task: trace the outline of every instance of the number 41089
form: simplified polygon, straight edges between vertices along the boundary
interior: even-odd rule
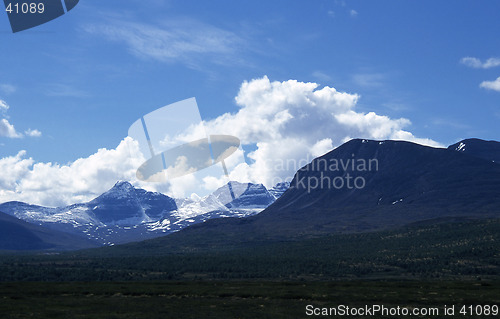
[[[6,11],[10,14],[14,13],[15,14],[23,13],[24,14],[30,13],[33,14],[37,13],[41,14],[44,13],[45,7],[44,8],[44,3],[14,3],[16,4],[9,3],[7,7],[6,6]]]

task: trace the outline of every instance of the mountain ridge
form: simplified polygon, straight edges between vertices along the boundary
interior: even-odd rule
[[[106,245],[149,239],[180,230],[190,225],[202,222],[212,218],[229,217],[245,217],[258,213],[275,200],[275,196],[279,196],[283,189],[283,185],[278,189],[271,189],[275,195],[271,194],[263,185],[247,183],[230,182],[238,196],[235,200],[220,197],[227,196],[227,183],[213,193],[197,201],[186,199],[178,200],[157,192],[151,192],[135,187],[127,181],[118,181],[112,188],[88,202],[55,208],[39,206],[16,201],[0,204],[0,209],[19,219],[51,229],[85,237]],[[240,200],[239,196],[246,198]]]
[[[366,185],[363,189],[315,190],[308,192],[297,182],[302,175],[317,177],[322,172],[312,170],[307,164],[296,173],[287,191],[260,214],[243,219],[225,219],[211,220],[192,226],[174,234],[149,241],[146,244],[177,250],[179,246],[185,249],[198,249],[195,247],[222,247],[254,242],[298,240],[302,238],[319,237],[334,233],[360,233],[386,230],[419,223],[448,223],[461,220],[480,219],[498,219],[500,215],[500,166],[490,161],[442,148],[433,148],[403,141],[377,141],[360,139],[351,141],[314,160],[309,166],[322,159],[348,158],[379,159],[378,171],[355,172],[351,169],[329,172],[329,178],[345,177],[347,173],[366,178]],[[129,247],[140,247],[142,243],[136,243]]]
[[[429,221],[445,221],[496,218],[500,217],[500,166],[489,158],[496,153],[494,148],[490,153],[483,147],[481,153],[464,154],[463,147],[434,148],[403,141],[354,139],[315,159],[309,164],[298,170],[290,184],[275,189],[287,190],[277,197],[262,185],[235,183],[230,187],[239,195],[238,200],[224,204],[230,200],[224,187],[198,202],[185,200],[185,211],[171,211],[172,220],[167,218],[148,224],[121,224],[110,218],[116,224],[104,226],[100,219],[92,220],[94,210],[100,211],[99,204],[113,206],[117,198],[121,198],[119,205],[142,203],[143,215],[150,207],[144,207],[166,195],[138,190],[126,182],[119,182],[110,190],[87,204],[92,203],[92,214],[85,215],[85,209],[78,205],[70,206],[88,220],[86,231],[98,229],[104,241],[113,238],[108,244],[129,242],[138,239],[146,239],[181,230],[166,237],[155,239],[161,242],[185,242],[187,237],[195,238],[216,244],[221,240],[239,242],[261,240],[288,240],[296,238],[321,236],[334,233],[368,232],[395,228],[415,223],[425,223]],[[119,197],[124,193],[143,194],[151,195],[152,201],[139,201],[133,196]],[[257,203],[262,207],[272,203],[258,214],[248,198],[258,198]],[[59,217],[69,212],[55,212],[49,208],[46,216]],[[144,222],[144,216],[135,211],[129,217]],[[117,240],[120,227],[128,227],[127,234]],[[484,145],[499,145],[477,140],[473,143]],[[153,236],[144,225],[148,226],[157,233]],[[6,203],[0,205],[1,209],[15,204]],[[215,217],[238,217],[220,219]]]
[[[61,232],[53,231],[37,225],[29,223],[11,216],[0,211],[0,250],[71,250],[76,248],[80,249],[98,247],[98,245],[87,239]]]

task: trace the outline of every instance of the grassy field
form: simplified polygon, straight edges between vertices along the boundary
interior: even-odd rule
[[[334,307],[340,305],[355,307],[378,304],[390,307],[436,307],[441,309],[446,305],[462,305],[493,304],[500,305],[500,282],[413,281],[401,282],[360,281],[340,282],[253,282],[211,281],[199,282],[149,282],[37,283],[30,282],[2,283],[0,287],[0,318],[184,318],[307,318],[305,306],[310,305],[317,307]],[[472,317],[457,314],[448,318],[468,318]],[[381,316],[370,316],[370,318],[384,318]]]
[[[464,223],[427,225],[390,231],[356,234],[338,234],[317,238],[293,241],[249,243],[245,246],[228,248],[216,246],[200,248],[206,242],[201,238],[194,239],[176,250],[167,244],[168,237],[158,240],[77,252],[57,253],[0,254],[0,282],[32,281],[79,282],[110,281],[155,281],[221,280],[310,281],[387,280],[395,281],[406,280],[481,280],[500,281],[500,220]]]
[[[121,246],[79,252],[9,253],[0,254],[0,318],[219,318],[312,318],[306,315],[306,305],[322,308],[343,305],[354,307],[381,305],[388,307],[438,307],[440,316],[422,316],[422,318],[474,318],[469,314],[465,315],[457,313],[463,305],[500,305],[500,220],[461,223],[420,225],[397,230],[357,234],[342,234],[285,242],[261,242],[242,245],[227,244],[212,246],[201,238],[193,238],[176,249],[167,238]],[[444,305],[456,305],[456,316],[444,316]],[[383,316],[366,316],[365,318],[384,318]],[[402,318],[402,316],[386,316],[385,318]]]

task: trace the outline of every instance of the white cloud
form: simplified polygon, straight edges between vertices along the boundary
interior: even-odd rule
[[[350,16],[352,17],[356,17],[358,14],[359,13],[355,10],[354,9],[350,10]]]
[[[87,97],[90,95],[88,93],[84,91],[70,85],[66,84],[60,84],[54,83],[46,86],[45,94],[48,96],[61,97],[73,97],[82,98]]]
[[[480,85],[480,87],[487,89],[498,91],[500,92],[500,78],[499,76],[496,80],[492,81],[483,81]]]
[[[483,62],[482,63],[480,59],[473,57],[463,57],[460,62],[465,65],[470,67],[477,68],[481,68],[486,69],[495,67],[500,66],[500,58],[490,58]]]
[[[23,134],[16,131],[14,125],[10,123],[6,114],[10,107],[5,101],[0,99],[0,113],[3,113],[4,116],[7,117],[0,120],[0,137],[17,138],[22,138]],[[38,130],[27,129],[25,132],[26,135],[32,137],[37,137],[41,136],[41,132]]]
[[[0,111],[7,111],[9,109],[9,105],[3,100],[0,99]]]
[[[81,158],[71,163],[64,165],[53,163],[37,163],[31,158],[25,158],[27,152],[21,151],[15,156],[0,159],[0,170],[4,173],[0,174],[0,202],[17,200],[39,205],[54,206],[64,205],[91,200],[114,185],[117,180],[125,180],[134,181],[136,170],[144,161],[136,142],[127,136],[115,149],[100,149],[94,154],[86,158]]]
[[[317,142],[312,146],[310,151],[312,156],[314,157],[318,157],[325,154],[333,149],[333,143],[331,139],[330,138],[326,138]]]
[[[10,94],[14,93],[17,89],[16,87],[10,84],[0,84],[0,91],[1,91],[6,94]]]
[[[243,42],[232,32],[221,29],[208,24],[203,23],[193,20],[185,19],[175,21],[165,22],[161,24],[146,24],[120,20],[110,20],[106,23],[89,25],[85,27],[86,32],[103,36],[110,40],[126,44],[131,53],[142,58],[148,58],[163,62],[182,62],[195,69],[200,58],[219,64],[226,64],[238,59],[235,54]]]
[[[352,138],[407,140],[433,146],[442,146],[433,140],[418,138],[404,128],[410,125],[409,119],[393,119],[373,112],[365,113],[356,111],[356,104],[359,98],[357,94],[341,92],[332,87],[320,88],[318,84],[290,80],[282,82],[271,82],[267,77],[243,82],[235,99],[240,108],[236,113],[227,113],[204,123],[207,134],[230,134],[239,138],[243,145],[253,145],[257,148],[247,155],[253,162],[249,165],[237,159],[243,156],[241,151],[235,152],[236,158],[229,157],[226,162],[231,180],[259,182],[269,186],[291,178],[296,171],[315,157],[323,154]],[[118,180],[127,180],[146,189],[178,196],[190,196],[192,187],[210,189],[228,181],[222,174],[222,168],[213,166],[207,169],[217,173],[184,176],[168,183],[160,184],[137,182],[136,171],[145,160],[136,141],[127,136],[115,149],[99,149],[95,154],[64,165],[53,163],[37,163],[23,151],[14,156],[0,159],[0,170],[5,173],[0,176],[0,202],[18,200],[41,205],[58,206],[90,200],[108,189]],[[201,128],[192,128],[196,133]],[[184,138],[190,140],[187,133]],[[204,170],[197,173],[208,172]]]
[[[30,129],[29,129],[25,131],[25,133],[27,136],[34,137],[40,137],[42,134],[39,130],[35,129],[34,130]]]
[[[241,109],[235,114],[227,113],[204,123],[209,134],[224,134],[230,133],[239,138],[243,144],[255,144],[258,148],[247,156],[255,161],[244,171],[240,166],[238,174],[248,176],[252,181],[263,183],[270,187],[280,180],[288,179],[302,166],[314,157],[326,152],[352,138],[383,139],[391,139],[406,140],[433,146],[443,146],[433,140],[418,138],[404,129],[412,123],[407,119],[394,119],[371,112],[367,113],[357,112],[355,108],[359,95],[339,91],[332,87],[319,88],[317,83],[307,83],[290,80],[282,82],[272,82],[266,77],[243,83],[235,100]]]
[[[0,170],[2,173],[0,177],[0,196],[8,190],[16,191],[16,187],[18,182],[24,178],[29,172],[30,167],[33,165],[33,158],[25,159],[26,151],[19,151],[17,155],[0,159]]]
[[[0,137],[18,138],[22,137],[22,134],[19,133],[15,130],[14,125],[13,125],[6,119],[1,119],[0,122]]]

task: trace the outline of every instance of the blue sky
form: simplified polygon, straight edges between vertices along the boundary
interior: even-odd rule
[[[229,112],[233,125],[243,118],[235,114],[242,109],[256,110],[255,95],[245,95],[242,84],[257,79],[280,83],[292,80],[317,83],[317,90],[327,87],[358,97],[350,106],[351,118],[342,122],[358,129],[331,132],[336,138],[318,135],[309,141],[322,150],[337,146],[347,137],[367,138],[404,136],[395,131],[402,130],[411,134],[408,140],[421,141],[427,139],[436,145],[447,145],[468,137],[499,140],[500,99],[500,73],[500,25],[498,1],[260,1],[209,1],[111,0],[103,1],[81,0],[79,5],[68,14],[34,29],[12,34],[6,13],[0,14],[0,43],[2,62],[0,70],[0,105],[3,127],[0,131],[0,159],[4,159],[1,169],[20,172],[0,182],[0,199],[17,198],[45,204],[57,202],[40,196],[45,187],[24,180],[33,174],[36,165],[60,169],[95,155],[99,149],[115,150],[127,135],[128,127],[141,116],[162,106],[196,96],[202,118],[215,123],[212,127],[233,129],[214,120]],[[240,131],[246,152],[255,151],[261,133]],[[74,191],[78,196],[68,196],[65,201],[83,200],[95,193],[84,190],[94,184],[89,181]],[[388,134],[376,135],[373,127],[389,120],[395,125]],[[315,130],[315,119],[301,123],[303,132]],[[293,107],[276,108],[277,112],[292,110],[300,113],[300,102]],[[369,119],[359,117],[371,112],[383,118]],[[280,137],[289,131],[284,130],[262,139]],[[102,187],[107,187],[117,177],[111,174]],[[239,94],[249,99],[234,100]]]

